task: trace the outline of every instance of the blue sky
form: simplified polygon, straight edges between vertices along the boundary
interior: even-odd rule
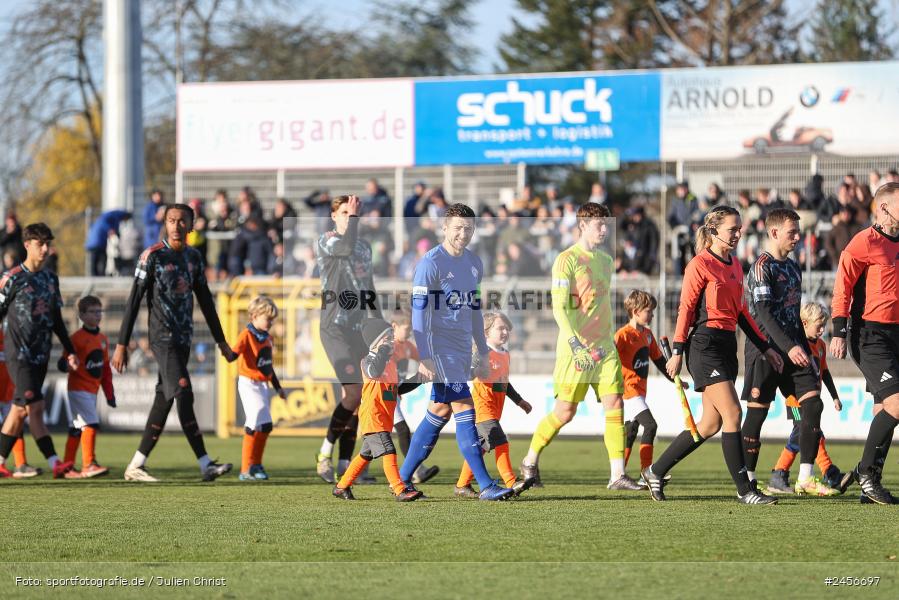
[[[480,73],[494,72],[493,65],[499,62],[499,56],[496,49],[500,36],[512,30],[511,17],[515,14],[516,0],[482,0],[474,5],[471,16],[476,25],[470,40],[481,52],[475,67],[476,71]],[[374,2],[370,0],[345,0],[339,3],[323,0],[307,0],[299,4],[302,8],[338,23],[359,27],[364,26],[366,14]]]

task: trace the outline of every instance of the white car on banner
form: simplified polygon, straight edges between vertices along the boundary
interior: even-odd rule
[[[895,82],[895,75],[899,70],[898,62],[799,64],[794,65],[667,70],[662,72],[661,115],[661,155],[663,160],[709,159],[796,152],[823,152],[848,155],[872,155],[896,153],[895,137],[888,125],[893,122],[899,102],[899,86]]]

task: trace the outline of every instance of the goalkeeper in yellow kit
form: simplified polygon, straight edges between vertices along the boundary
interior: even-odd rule
[[[535,486],[541,486],[538,464],[539,455],[564,425],[571,421],[590,387],[603,405],[606,421],[604,439],[612,467],[608,489],[636,491],[644,488],[626,474],[624,456],[625,438],[622,396],[624,389],[621,365],[613,339],[613,319],[610,296],[614,265],[612,257],[599,248],[607,235],[609,211],[605,206],[588,202],[577,210],[578,241],[556,258],[552,271],[552,288],[553,316],[560,329],[557,345],[557,359],[553,375],[555,403],[554,410],[539,423],[531,441],[530,448],[521,465],[521,479],[533,481]]]

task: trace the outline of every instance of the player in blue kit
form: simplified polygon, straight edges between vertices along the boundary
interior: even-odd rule
[[[489,368],[489,349],[485,335],[478,288],[484,271],[481,260],[467,248],[474,231],[474,211],[463,204],[454,204],[447,208],[443,225],[444,241],[425,255],[416,266],[413,281],[412,304],[412,326],[420,356],[419,373],[422,381],[433,381],[429,410],[412,437],[409,453],[404,460],[400,473],[404,482],[409,483],[418,466],[428,457],[452,411],[456,422],[456,437],[461,453],[472,470],[481,490],[480,500],[505,500],[513,494],[513,490],[499,485],[490,476],[485,466],[475,423],[475,411],[468,383],[472,370],[472,339],[477,347],[475,373],[486,377],[479,372]]]

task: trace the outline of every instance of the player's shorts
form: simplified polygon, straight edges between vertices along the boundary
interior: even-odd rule
[[[374,432],[363,435],[363,440],[360,455],[367,460],[372,460],[388,454],[396,454],[396,450],[389,432]]]
[[[320,337],[323,347],[338,380],[343,385],[362,384],[361,362],[368,352],[368,347],[365,343],[360,332],[356,330],[344,328],[333,325],[328,325],[320,330]]]
[[[604,396],[615,394],[624,394],[624,384],[620,359],[617,351],[611,350],[601,361],[588,371],[577,371],[574,365],[573,358],[569,353],[563,358],[557,360],[553,375],[554,387],[554,395],[557,400],[573,403],[578,403],[584,400],[589,389],[593,389],[598,401]]]
[[[755,402],[763,404],[770,404],[774,399],[778,388],[785,397],[792,395],[798,399],[803,397],[810,392],[821,392],[819,372],[820,366],[807,347],[805,352],[810,356],[812,364],[804,368],[796,366],[784,353],[780,353],[783,363],[783,370],[780,374],[775,370],[763,355],[755,349],[747,347],[745,354],[745,367],[744,384],[741,399],[748,402]]]
[[[858,365],[864,376],[868,386],[876,401],[882,402],[883,399],[899,392],[899,325],[889,325],[866,322],[859,331],[859,361]]]
[[[634,396],[634,397],[623,399],[624,413],[624,421],[630,421],[634,420],[636,416],[645,410],[649,409],[644,396]]]
[[[245,376],[239,376],[237,386],[240,399],[245,416],[245,428],[255,430],[262,425],[272,423],[272,418],[270,408],[271,391],[267,382],[254,380]]]
[[[433,361],[436,371],[431,393],[431,401],[439,403],[448,403],[471,398],[472,396],[468,383],[471,372],[471,353],[465,354],[443,354],[431,356]]]
[[[68,398],[70,413],[70,425],[77,429],[81,429],[88,425],[95,425],[99,424],[99,418],[97,408],[97,394],[81,390],[68,391]]]
[[[432,384],[431,395],[431,401],[438,403],[449,403],[471,398],[471,394],[470,389],[467,383],[459,383],[445,384],[436,382]]]
[[[850,322],[849,334],[847,338],[848,352],[854,363],[860,367],[861,358],[860,357],[860,333],[861,323],[856,323]],[[874,404],[879,404],[883,402],[883,395],[872,392],[870,386],[866,381],[865,391],[872,394]]]
[[[689,337],[686,346],[686,365],[694,383],[694,391],[701,392],[710,385],[727,381],[735,382],[738,372],[737,343],[735,332],[705,327],[700,327]]]
[[[47,364],[32,365],[27,362],[19,362],[15,360],[8,360],[7,365],[11,379],[15,388],[13,399],[15,405],[26,406],[44,399],[42,390],[47,371]]]
[[[161,391],[166,400],[172,400],[181,393],[188,392],[192,393],[192,389],[188,365],[190,354],[190,346],[178,346],[159,344],[153,344],[151,347],[158,365],[159,374],[156,388],[157,392]]]
[[[787,420],[792,421],[798,423],[801,419],[800,407],[790,406],[785,406],[785,412]]]
[[[506,435],[500,425],[498,420],[490,419],[475,424],[481,445],[485,452],[492,450],[501,445],[509,443]]]

